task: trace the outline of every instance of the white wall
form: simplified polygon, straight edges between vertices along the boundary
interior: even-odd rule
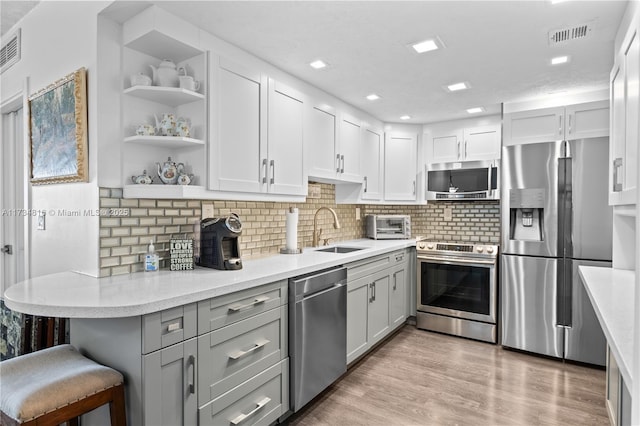
[[[93,275],[98,275],[99,243],[99,217],[82,214],[87,210],[97,210],[99,203],[99,194],[97,186],[97,146],[99,131],[97,124],[98,99],[97,94],[97,15],[109,2],[57,2],[42,2],[15,26],[21,28],[22,45],[20,61],[1,74],[2,99],[8,98],[20,92],[27,97],[34,93],[82,67],[87,68],[88,88],[88,129],[89,183],[62,184],[33,186],[31,192],[30,209],[50,211],[46,218],[46,231],[35,230],[36,220],[32,221],[30,241],[31,251],[31,277],[68,270],[76,270]],[[58,215],[59,211],[80,212],[80,216],[66,217]],[[25,143],[28,147],[29,141],[27,135]]]

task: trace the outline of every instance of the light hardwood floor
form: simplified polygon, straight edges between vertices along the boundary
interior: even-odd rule
[[[317,425],[594,425],[609,425],[605,404],[605,371],[503,349],[499,346],[420,330],[407,324],[401,331],[356,364],[338,381],[301,411],[288,419],[287,423],[298,426]]]

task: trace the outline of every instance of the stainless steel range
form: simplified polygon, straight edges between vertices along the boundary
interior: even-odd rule
[[[498,278],[497,269],[498,245],[454,243],[419,241],[417,245],[417,328],[425,329],[490,342],[497,343],[497,292]]]

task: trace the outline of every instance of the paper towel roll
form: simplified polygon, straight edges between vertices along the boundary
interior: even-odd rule
[[[286,250],[296,250],[298,247],[297,241],[298,209],[296,208],[290,208],[286,215]]]

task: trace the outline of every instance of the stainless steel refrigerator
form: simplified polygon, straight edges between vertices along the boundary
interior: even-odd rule
[[[612,255],[612,208],[608,206],[608,138],[591,138],[587,139],[505,146],[502,153],[502,189],[501,208],[502,232],[500,293],[501,303],[501,342],[504,346],[545,355],[598,365],[605,365],[606,340],[578,273],[578,265],[588,265],[610,267]]]

